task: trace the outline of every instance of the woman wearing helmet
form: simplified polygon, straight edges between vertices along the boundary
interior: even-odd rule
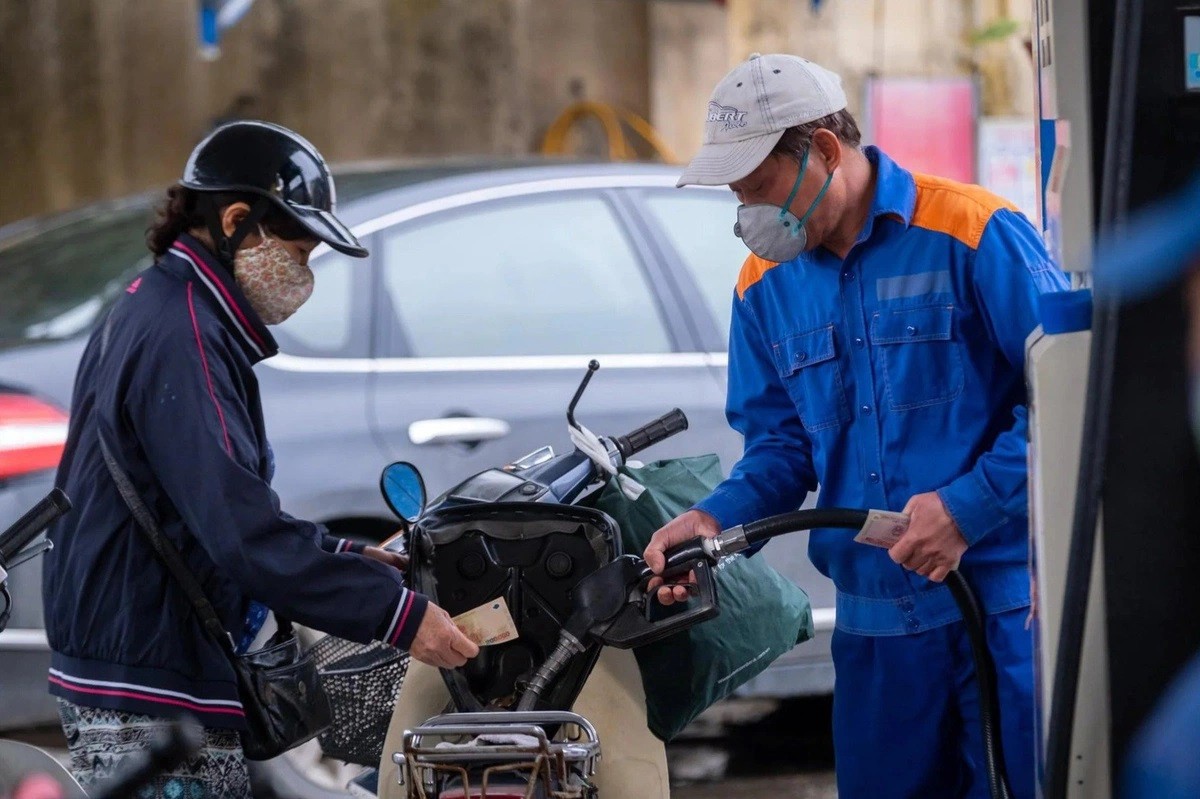
[[[157,261],[132,282],[91,337],[80,363],[72,403],[68,440],[56,480],[76,506],[49,534],[54,546],[45,563],[45,617],[52,653],[49,690],[57,697],[74,773],[86,789],[121,769],[126,759],[146,749],[165,718],[189,713],[205,727],[206,746],[197,759],[156,782],[161,797],[249,796],[249,781],[240,736],[245,729],[245,715],[231,664],[137,524],[102,454],[101,441],[199,584],[239,654],[259,647],[270,631],[268,608],[296,622],[354,641],[383,640],[434,666],[458,666],[479,652],[442,610],[404,586],[397,556],[330,536],[322,526],[286,515],[270,485],[274,464],[266,435],[254,365],[278,351],[268,327],[286,320],[314,291],[308,256],[321,243],[358,258],[368,253],[335,215],[335,183],[314,146],[286,128],[260,122],[234,122],[217,129],[193,151],[180,184],[172,187],[146,240]]]

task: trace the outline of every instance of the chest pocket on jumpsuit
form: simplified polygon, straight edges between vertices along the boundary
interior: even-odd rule
[[[939,404],[956,399],[964,389],[964,372],[959,342],[955,340],[953,330],[954,306],[946,304],[875,312],[872,321],[872,341],[881,357],[885,388],[890,408],[899,411]]]
[[[775,362],[783,383],[796,406],[805,429],[813,432],[849,421],[849,411],[835,349],[833,326],[829,326],[791,336],[773,344]]]

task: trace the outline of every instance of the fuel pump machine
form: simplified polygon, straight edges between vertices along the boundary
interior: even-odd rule
[[[1035,52],[1038,80],[1038,147],[1041,225],[1051,257],[1072,275],[1072,293],[1046,298],[1042,325],[1027,341],[1027,379],[1030,390],[1030,508],[1041,792],[1046,798],[1111,797],[1131,738],[1179,667],[1200,647],[1200,469],[1187,422],[1182,303],[1177,286],[1136,305],[1091,301],[1089,272],[1098,236],[1119,235],[1128,214],[1177,188],[1194,173],[1200,153],[1200,3],[1122,0],[1035,0]]]

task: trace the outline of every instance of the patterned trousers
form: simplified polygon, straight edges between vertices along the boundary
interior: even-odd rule
[[[148,748],[169,720],[150,716],[77,705],[59,698],[57,704],[70,755],[70,770],[82,787],[90,792],[123,771]],[[237,731],[205,729],[205,747],[196,757],[172,771],[160,775],[138,793],[138,799],[249,799],[251,795],[247,765]]]

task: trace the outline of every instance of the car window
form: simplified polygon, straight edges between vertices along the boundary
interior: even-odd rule
[[[738,202],[731,192],[692,189],[685,191],[649,192],[645,199],[654,217],[660,224],[670,242],[692,274],[724,337],[728,335],[733,294],[741,267],[749,253],[742,241],[733,234]]]
[[[343,354],[350,343],[352,332],[354,270],[366,268],[362,261],[337,252],[329,252],[312,261],[311,266],[315,278],[314,289],[310,298],[293,316],[273,329],[284,352],[318,356],[322,355]]]
[[[575,194],[493,203],[415,220],[387,235],[384,244],[384,284],[414,356],[429,357],[551,355],[614,353],[663,353],[673,348],[637,255],[609,204],[602,198]]]
[[[146,205],[132,207],[110,208],[53,219],[0,241],[0,346],[32,340],[52,340],[69,338],[89,330],[102,310],[125,287],[132,274],[151,263],[144,233],[154,215]]]

